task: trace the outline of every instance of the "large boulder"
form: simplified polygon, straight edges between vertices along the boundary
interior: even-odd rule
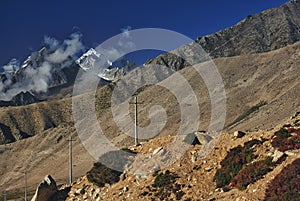
[[[241,138],[245,136],[247,134],[245,132],[241,131],[235,131],[234,133],[234,137],[239,138]]]
[[[58,189],[55,180],[49,175],[47,175],[44,179],[39,185],[36,190],[36,192],[31,201],[47,201],[52,197],[58,192]]]

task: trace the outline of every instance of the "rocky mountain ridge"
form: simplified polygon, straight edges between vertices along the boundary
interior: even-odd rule
[[[205,36],[200,37],[195,40],[211,58],[229,57],[241,55],[266,52],[278,49],[294,43],[300,40],[300,2],[293,0],[279,7],[266,10],[260,13],[249,16],[237,24],[224,30]],[[168,66],[175,70],[178,70],[190,65],[182,59],[171,53],[161,54],[156,58],[148,60],[145,64],[156,64]],[[178,49],[183,49],[188,48],[188,46],[184,46]]]

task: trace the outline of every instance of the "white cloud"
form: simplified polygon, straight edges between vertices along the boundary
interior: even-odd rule
[[[2,67],[3,69],[6,73],[10,73],[13,72],[19,68],[20,64],[20,63],[17,59],[13,58],[7,65],[5,65]]]
[[[107,48],[104,49],[104,48],[98,46],[96,49],[96,51],[105,56],[106,59],[110,61],[115,61],[122,58],[127,52],[131,52],[134,50],[135,46],[134,42],[132,42],[130,32],[132,28],[129,26],[126,27],[121,29],[121,38],[120,36],[116,44],[112,44],[113,47]]]
[[[70,39],[66,39],[61,47],[57,48],[55,52],[49,55],[47,58],[48,61],[54,63],[60,63],[64,61],[69,57],[72,57],[78,53],[84,50],[84,47],[81,41],[81,37],[82,35],[78,33],[73,33],[75,34],[72,34]],[[48,42],[52,40],[50,40],[48,39]],[[52,42],[56,43],[56,41],[54,41]]]
[[[84,49],[84,47],[81,41],[81,34],[75,33],[69,37],[71,38],[64,40],[63,44],[54,38],[47,36],[44,37],[44,42],[47,47],[47,55],[44,62],[40,63],[36,61],[37,53],[38,52],[32,53],[31,58],[32,60],[33,58],[32,67],[26,67],[22,72],[22,78],[20,81],[13,83],[10,73],[15,71],[21,64],[15,59],[11,60],[7,65],[3,66],[4,71],[5,70],[7,79],[0,81],[0,100],[4,100],[8,101],[21,92],[25,92],[29,91],[38,93],[43,92],[47,92],[50,82],[52,78],[52,74],[54,66],[61,68],[63,68],[71,64],[69,60],[66,60],[70,57],[73,57]]]
[[[123,28],[121,29],[122,35],[123,37],[128,38],[130,37],[130,30],[133,28],[130,26],[125,27],[127,28]]]
[[[59,41],[56,39],[52,37],[48,36],[44,36],[44,41],[45,45],[49,46],[50,49],[54,49],[58,47],[59,45]]]

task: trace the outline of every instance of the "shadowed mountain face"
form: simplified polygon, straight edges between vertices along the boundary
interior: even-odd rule
[[[300,1],[291,1],[277,8],[267,10],[259,14],[251,15],[236,25],[229,28],[207,36],[198,38],[196,41],[210,54],[212,58],[233,56],[252,53],[259,53],[274,50],[296,42],[300,40]]]
[[[246,19],[231,27],[213,34],[198,38],[196,42],[209,54],[211,58],[228,57],[239,55],[265,52],[275,50],[284,47],[289,44],[292,44],[300,40],[300,1],[291,1],[279,7],[267,10],[261,13],[248,16]],[[159,64],[168,66],[175,70],[181,69],[189,65],[189,64],[182,59],[177,57],[170,53],[166,53],[148,61],[147,64]]]
[[[3,106],[21,106],[30,104],[35,103],[40,101],[39,99],[29,92],[21,92],[15,96],[9,101],[0,101],[0,105]]]

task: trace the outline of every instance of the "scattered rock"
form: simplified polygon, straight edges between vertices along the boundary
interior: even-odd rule
[[[161,147],[156,148],[153,152],[152,155],[156,155],[157,154],[164,149]]]
[[[212,167],[206,167],[205,170],[206,171],[208,172],[212,170],[214,168]]]
[[[296,156],[297,154],[291,151],[285,151],[284,153],[289,156]]]
[[[300,115],[300,111],[296,112],[291,118],[291,119],[295,119],[296,117]]]
[[[284,154],[283,152],[276,150],[275,150],[274,154],[271,156],[273,157],[272,162],[276,163]]]
[[[129,190],[128,186],[126,186],[123,188],[123,192],[127,192]]]
[[[75,192],[75,194],[80,195],[80,194],[84,194],[85,192],[85,190],[83,189],[77,189]]]
[[[190,153],[193,155],[198,151],[192,150]]]
[[[192,163],[195,163],[196,162],[196,158],[195,155],[192,155],[191,159]]]
[[[124,181],[126,178],[126,174],[124,173],[120,175],[120,181]]]

